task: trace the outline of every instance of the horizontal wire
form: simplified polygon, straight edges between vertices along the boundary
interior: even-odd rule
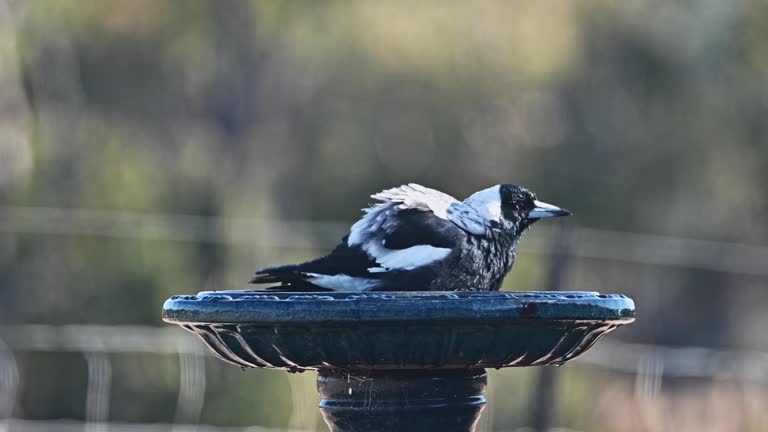
[[[209,243],[276,248],[313,249],[334,247],[348,231],[349,223],[253,218],[229,218],[163,213],[53,208],[48,207],[0,206],[0,232],[51,235],[71,235]],[[757,276],[768,276],[768,246],[705,240],[577,227],[572,230],[573,240],[569,254],[575,257],[642,264],[707,270]],[[547,254],[552,253],[554,230],[542,224],[530,233],[521,245],[521,252]]]
[[[139,353],[174,354],[206,354],[200,341],[177,327],[76,325],[65,325],[61,326],[24,324],[24,325],[0,325],[0,336],[11,350],[17,351]],[[603,340],[587,353],[573,360],[571,364],[618,371],[635,374],[645,361],[663,365],[663,375],[669,377],[736,378],[753,382],[768,383],[768,352],[737,350],[722,350],[692,346],[680,346],[676,347],[629,343],[612,340]]]
[[[572,361],[575,364],[628,373],[636,373],[642,369],[644,365],[653,364],[659,367],[661,375],[668,378],[682,378],[733,379],[748,382],[764,384],[768,383],[768,352],[750,351],[724,350],[692,346],[664,346],[629,343],[612,340],[602,340],[599,344],[591,348],[588,352]]]
[[[206,353],[200,342],[182,329],[175,326],[156,327],[152,326],[104,325],[63,325],[59,326],[32,324],[23,324],[19,325],[0,325],[0,338],[12,349],[17,351],[123,353],[179,354],[200,355]]]

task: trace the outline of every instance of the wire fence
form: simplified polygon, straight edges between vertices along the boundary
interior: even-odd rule
[[[209,432],[271,432],[277,430],[260,427],[237,428],[200,425],[207,379],[204,348],[195,338],[176,327],[83,325],[52,326],[32,324],[0,325],[0,432],[15,431],[105,431],[146,432],[163,430]],[[291,248],[331,248],[349,230],[346,223],[221,218],[174,214],[33,207],[0,206],[0,232],[45,235],[79,235]],[[727,379],[763,385],[768,383],[768,352],[736,350],[718,350],[702,347],[672,347],[627,343],[609,339],[597,344],[590,352],[570,362],[575,367],[599,368],[635,376],[635,393],[646,395],[658,393],[662,377],[701,378],[715,380]],[[568,256],[693,269],[702,269],[753,276],[768,276],[768,247],[762,246],[580,228],[571,229]],[[87,366],[84,421],[34,421],[14,417],[23,381],[15,355],[20,352],[68,352],[82,354]],[[114,356],[129,353],[175,355],[178,359],[180,377],[173,424],[122,423],[109,421]],[[555,250],[557,231],[543,226],[522,245],[523,252],[549,254]]]
[[[113,371],[112,356],[126,353],[171,354],[178,356],[180,376],[173,430],[268,432],[266,428],[218,428],[211,426],[196,426],[203,408],[206,385],[205,355],[209,355],[198,341],[182,330],[174,327],[69,325],[60,326],[38,325],[0,325],[0,419],[0,431],[79,430],[95,431],[141,431],[168,430],[168,425],[108,423],[110,408],[110,387]],[[570,366],[599,368],[635,375],[636,392],[646,395],[656,393],[662,377],[681,377],[715,379],[734,379],[745,383],[768,384],[768,352],[715,350],[699,347],[664,347],[604,340],[586,354],[573,360]],[[14,353],[23,351],[81,353],[88,368],[85,423],[66,421],[33,421],[13,418],[17,395],[22,381]]]
[[[287,221],[252,218],[226,218],[179,214],[12,206],[0,206],[0,232],[8,232],[53,235],[76,235],[163,240],[288,248],[332,248],[348,231],[349,223],[293,220]],[[576,257],[714,271],[757,276],[768,276],[768,246],[604,230],[578,227],[572,229],[572,246],[568,254]],[[554,242],[555,230],[545,225],[536,227],[536,235],[521,243],[521,251],[529,253],[551,253]]]

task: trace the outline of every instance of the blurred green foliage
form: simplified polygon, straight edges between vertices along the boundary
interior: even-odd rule
[[[372,192],[405,182],[419,182],[461,197],[493,183],[526,183],[544,199],[574,210],[578,224],[599,228],[760,244],[768,243],[768,121],[768,16],[765,2],[561,1],[347,1],[38,0],[0,2],[0,201],[5,206],[124,211],[145,214],[202,216],[205,238],[218,238],[229,229],[218,221],[245,218],[299,221],[354,221]],[[7,323],[159,324],[159,305],[171,294],[214,288],[242,288],[254,268],[316,256],[323,251],[310,235],[303,247],[268,246],[275,232],[256,244],[55,234],[12,228],[23,221],[6,221],[8,228],[0,232],[0,321]],[[642,320],[624,335],[639,342],[768,348],[768,319],[764,315],[766,280],[755,277],[581,259],[573,269],[564,288],[624,292],[637,297]],[[288,426],[292,400],[284,374],[236,371],[211,361],[203,423]],[[178,364],[162,357],[118,360],[113,417],[132,421],[172,421]],[[30,356],[24,358],[22,376],[31,376],[17,414],[31,418],[82,417],[82,387],[74,382],[83,366],[74,358]],[[564,383],[560,424],[591,431],[601,424],[590,415],[601,378],[591,372],[570,371]],[[494,424],[508,428],[523,425],[529,372],[507,372],[493,376],[495,399],[508,408],[494,410]],[[522,254],[506,289],[537,289],[546,282],[547,256]],[[682,312],[676,304],[696,293],[696,304]]]

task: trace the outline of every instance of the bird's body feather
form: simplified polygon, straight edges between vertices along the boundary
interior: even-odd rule
[[[511,230],[504,225],[511,223],[504,218],[499,186],[480,191],[463,202],[441,192],[414,184],[409,184],[372,195],[379,203],[365,211],[365,215],[353,225],[348,236],[328,255],[305,263],[264,269],[258,272],[252,283],[280,284],[269,289],[296,291],[341,290],[346,291],[437,290],[498,290],[504,277],[514,264],[516,243],[526,226],[519,220],[519,229]]]

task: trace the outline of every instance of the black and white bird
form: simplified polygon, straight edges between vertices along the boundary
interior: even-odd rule
[[[536,195],[521,186],[510,184],[497,185],[477,192],[461,202],[442,192],[412,183],[380,192],[371,196],[380,203],[363,210],[366,214],[351,227],[350,232],[330,254],[305,263],[268,268],[258,271],[251,283],[262,284],[278,284],[267,289],[287,291],[492,291],[499,290],[504,278],[514,264],[516,246],[523,233],[535,222],[542,218],[571,215],[569,211],[537,200]]]

